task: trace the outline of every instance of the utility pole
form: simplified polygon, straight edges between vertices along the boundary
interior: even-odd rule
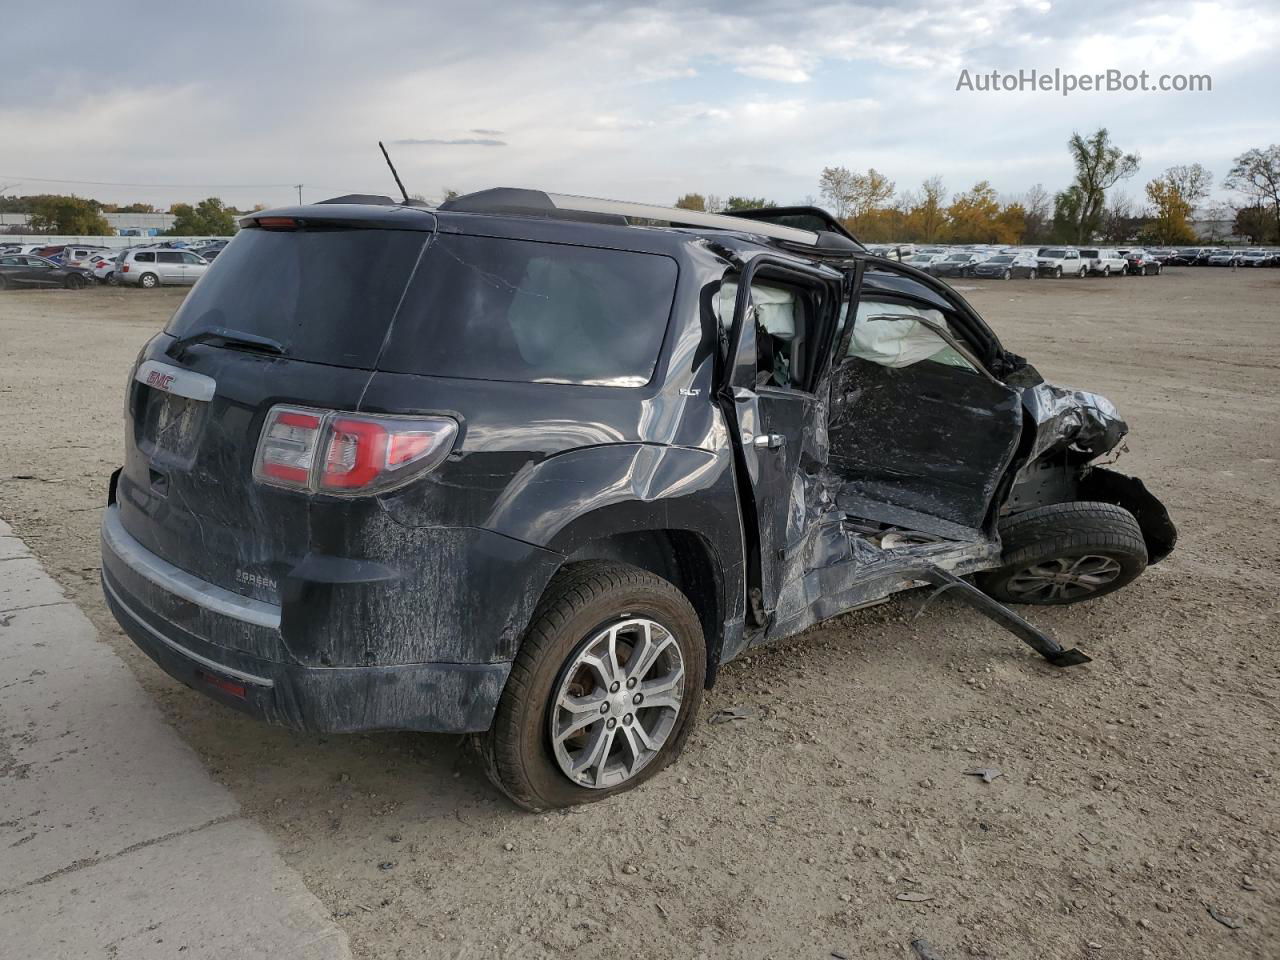
[[[302,206],[302,192],[303,184],[297,184],[295,186],[298,192],[298,204]]]

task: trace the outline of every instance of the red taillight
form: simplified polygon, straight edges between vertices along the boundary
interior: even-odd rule
[[[268,414],[255,456],[254,476],[261,482],[291,489],[339,495],[362,495],[384,491],[401,485],[433,468],[449,453],[458,429],[457,421],[442,417],[368,416],[302,408],[276,406]]]
[[[130,271],[130,268],[128,264],[124,264],[121,268],[121,272],[122,272],[126,273]]]

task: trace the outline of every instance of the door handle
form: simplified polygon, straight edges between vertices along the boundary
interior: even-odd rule
[[[752,441],[753,445],[758,448],[775,449],[782,447],[785,442],[785,438],[783,434],[757,434]]]

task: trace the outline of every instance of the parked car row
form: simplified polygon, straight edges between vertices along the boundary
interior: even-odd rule
[[[937,277],[966,277],[1007,279],[1046,277],[1050,278],[1099,276],[1158,275],[1168,266],[1280,267],[1280,250],[1259,248],[1239,249],[1193,248],[1165,249],[1057,246],[1037,249],[925,246],[907,245],[872,246],[868,248],[873,255],[906,263]]]
[[[93,277],[85,268],[62,265],[50,259],[32,254],[0,254],[0,290],[13,288],[50,287],[83,288]]]
[[[192,285],[200,278],[225,246],[227,241],[217,241],[199,248],[183,248],[167,244],[124,248],[76,246],[40,247],[28,244],[0,247],[0,289],[11,287],[46,287],[59,286],[78,289],[93,281],[113,285],[127,284],[149,289],[165,285]]]

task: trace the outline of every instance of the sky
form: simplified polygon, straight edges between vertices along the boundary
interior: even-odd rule
[[[396,193],[376,144],[385,140],[409,191],[435,201],[447,187],[462,192],[506,185],[665,204],[688,192],[764,197],[783,204],[811,201],[823,166],[875,167],[906,191],[937,174],[954,193],[985,179],[1010,199],[1038,182],[1053,192],[1071,180],[1067,137],[1106,125],[1118,145],[1143,157],[1140,172],[1120,189],[1138,199],[1145,183],[1171,165],[1200,162],[1219,185],[1236,154],[1280,140],[1280,3],[993,0],[979,4],[914,0],[790,3],[754,0],[671,3],[475,2],[336,0],[162,4],[127,1],[68,3],[6,5],[0,87],[0,193],[71,192],[109,202],[146,201],[162,207],[215,194],[231,205],[276,204],[318,200],[348,192]],[[962,74],[1053,69],[1078,73],[1209,74],[1209,92],[985,92],[955,89]]]

